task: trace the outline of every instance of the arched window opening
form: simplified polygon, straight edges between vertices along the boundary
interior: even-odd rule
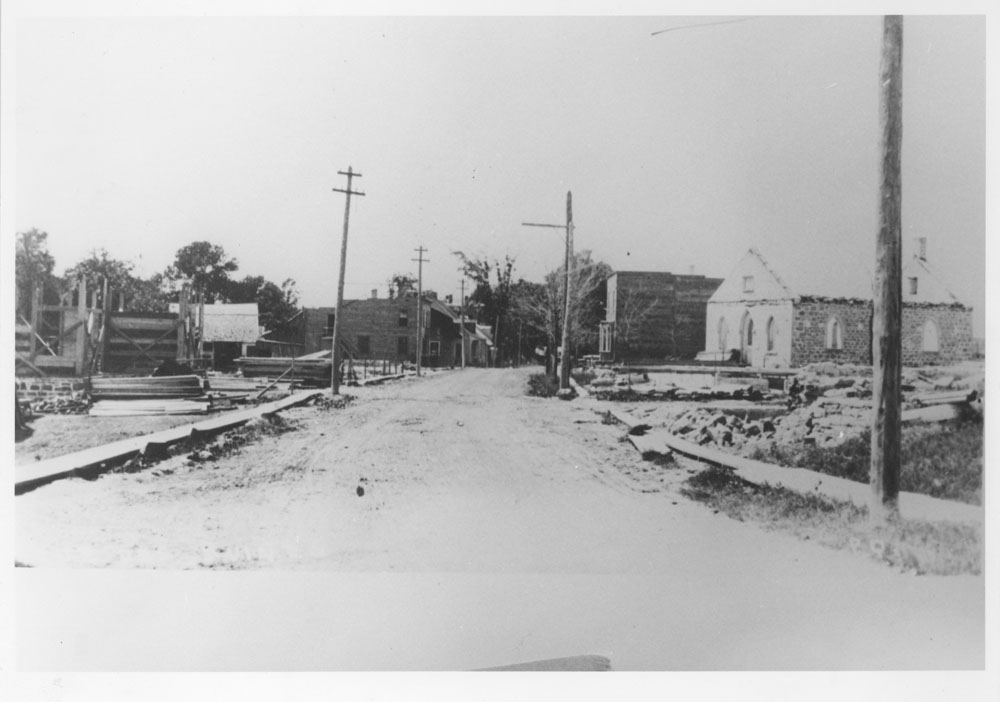
[[[926,352],[939,352],[940,348],[939,343],[939,331],[936,323],[932,320],[927,320],[923,326],[922,335],[922,350]]]
[[[831,316],[827,322],[826,331],[826,341],[825,345],[827,349],[838,350],[843,350],[843,328],[839,319],[835,316]]]
[[[720,317],[717,328],[718,340],[718,350],[725,352],[727,348],[729,332],[727,321],[725,317]]]
[[[769,317],[766,327],[767,351],[771,352],[775,350],[776,325],[774,317]]]

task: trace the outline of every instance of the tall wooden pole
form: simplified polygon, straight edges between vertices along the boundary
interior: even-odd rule
[[[570,374],[571,302],[572,298],[571,287],[572,278],[570,269],[573,258],[573,231],[572,198],[571,192],[568,192],[566,210],[566,245],[564,318],[562,340],[562,352],[560,370],[560,393],[570,393]]]
[[[340,240],[340,277],[337,281],[337,308],[334,312],[333,319],[333,338],[330,342],[330,387],[334,395],[340,394],[340,381],[337,377],[337,368],[339,364],[340,332],[340,320],[344,305],[344,270],[347,266],[347,227],[351,220],[351,195],[359,195],[364,198],[365,193],[351,190],[351,182],[356,178],[361,178],[361,173],[355,173],[353,168],[348,166],[346,171],[336,171],[341,175],[347,176],[347,188],[333,188],[333,192],[344,193],[347,197],[344,206],[344,232]]]
[[[461,283],[460,314],[461,330],[461,368],[466,369],[466,344],[465,311],[465,280],[463,276]]]
[[[359,173],[354,172],[350,165],[347,172],[338,171],[338,174],[347,176],[347,189],[332,188],[333,191],[346,193],[346,198],[340,258],[337,297],[331,346],[331,387],[333,396],[339,394],[339,381],[337,372],[339,363],[339,334],[341,324],[348,235],[351,195],[365,196],[364,192],[353,191],[351,187],[353,178],[363,176]]]
[[[559,368],[560,385],[559,396],[564,397],[572,397],[572,392],[569,382],[570,372],[569,351],[571,319],[571,277],[570,268],[573,257],[573,237],[572,194],[567,192],[566,225],[560,225],[522,222],[523,226],[545,227],[565,229],[564,294],[564,320],[562,330],[562,356]],[[554,309],[552,319],[554,325],[556,316]]]
[[[421,375],[421,367],[422,347],[423,339],[422,335],[423,329],[422,280],[422,264],[428,261],[422,257],[426,250],[422,245],[414,250],[418,252],[418,259],[410,259],[418,263],[418,283],[417,306],[417,338],[416,361],[416,373],[419,378]]]
[[[880,104],[879,117],[881,132],[880,189],[880,211],[876,255],[876,270],[872,340],[873,368],[873,399],[870,478],[871,492],[870,515],[874,522],[886,521],[898,513],[901,430],[900,414],[902,285],[901,280],[901,146],[902,120],[902,58],[903,20],[901,16],[886,16],[883,21],[883,31],[880,76]]]

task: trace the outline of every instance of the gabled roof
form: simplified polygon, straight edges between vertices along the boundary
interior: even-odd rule
[[[257,340],[260,334],[258,304],[254,303],[242,303],[240,304],[219,304],[205,305],[204,336],[204,341],[238,342],[251,343]]]
[[[740,302],[815,299],[863,301],[871,301],[874,296],[874,280],[869,269],[862,269],[862,275],[854,276],[856,284],[850,285],[845,280],[846,276],[839,276],[823,269],[822,261],[813,261],[794,270],[791,284],[777,274],[759,251],[751,247],[708,301],[710,302]],[[902,264],[903,302],[913,304],[937,304],[962,305],[961,301],[951,292],[925,260],[915,257]],[[917,278],[917,293],[911,293],[910,278]],[[746,289],[745,280],[748,276],[753,278],[750,291]]]
[[[767,300],[794,300],[798,297],[785,283],[756,249],[750,248],[724,280],[710,298],[709,302],[725,302]]]
[[[204,333],[203,340],[209,342],[231,342],[252,343],[258,340],[260,333],[258,303],[215,303],[204,305]],[[179,311],[179,303],[170,303],[169,310],[175,313]],[[193,306],[196,322],[199,306]]]

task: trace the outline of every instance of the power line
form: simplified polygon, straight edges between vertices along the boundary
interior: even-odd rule
[[[759,18],[755,17],[745,17],[743,18],[700,23],[678,26],[656,31],[651,33],[651,36],[655,36],[666,33],[680,30],[703,27],[713,26],[750,21]]]

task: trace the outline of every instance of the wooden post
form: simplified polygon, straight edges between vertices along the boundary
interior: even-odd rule
[[[77,320],[79,324],[76,331],[76,357],[74,363],[74,374],[79,377],[83,375],[87,366],[87,350],[88,340],[86,319],[87,315],[87,291],[86,280],[81,276],[79,280],[78,291]]]
[[[568,191],[567,198],[566,249],[565,296],[565,307],[562,340],[562,353],[560,369],[560,393],[571,393],[569,380],[570,376],[571,302],[571,276],[570,269],[573,258],[573,229],[572,206],[572,194]]]
[[[184,285],[180,291],[179,302],[179,313],[180,323],[177,330],[177,361],[182,362],[186,353],[187,335],[188,298],[189,290],[188,286]]]
[[[881,130],[880,191],[880,213],[876,252],[876,269],[873,312],[873,398],[870,477],[871,493],[870,516],[874,522],[883,522],[898,514],[901,430],[900,416],[902,287],[901,282],[901,148],[902,112],[902,16],[886,16],[883,21],[883,31],[880,73],[880,103],[879,118]]]
[[[337,296],[337,305],[335,310],[334,323],[331,345],[331,387],[333,396],[339,394],[339,380],[337,375],[339,351],[339,336],[343,307],[343,297],[350,210],[351,195],[365,196],[364,192],[356,192],[351,189],[353,177],[362,177],[361,173],[355,173],[349,165],[348,172],[337,172],[347,176],[347,189],[332,188],[333,191],[346,193],[346,197],[344,218],[341,247]]]
[[[571,305],[571,280],[570,269],[573,253],[572,193],[568,191],[567,198],[566,221],[565,225],[531,223],[521,223],[525,226],[546,227],[564,229],[565,233],[564,292],[564,320],[562,330],[562,359],[558,369],[552,368],[558,373],[560,380],[559,396],[564,397],[572,396],[572,392],[569,382],[570,373],[569,352]],[[556,310],[552,310],[551,322],[555,327],[557,318]],[[551,338],[551,343],[555,344],[555,339]],[[500,335],[495,332],[497,340]]]
[[[40,332],[39,327],[39,322],[41,314],[39,310],[40,302],[40,288],[36,286],[32,291],[31,301],[30,322],[31,331],[30,340],[30,359],[33,364],[37,354],[37,338]]]
[[[198,331],[197,354],[200,364],[204,351],[204,337],[205,315],[205,309],[204,292],[201,292],[198,297],[199,298],[198,305],[199,314],[198,319]]]
[[[422,358],[423,328],[422,268],[423,262],[430,262],[422,257],[426,250],[422,245],[414,250],[418,252],[418,259],[410,259],[418,263],[418,281],[417,304],[417,336],[416,363],[416,373],[419,378],[421,374]]]
[[[461,333],[461,368],[466,369],[466,339],[465,316],[464,312],[465,306],[465,296],[464,292],[465,286],[464,276],[461,282],[460,315]]]

